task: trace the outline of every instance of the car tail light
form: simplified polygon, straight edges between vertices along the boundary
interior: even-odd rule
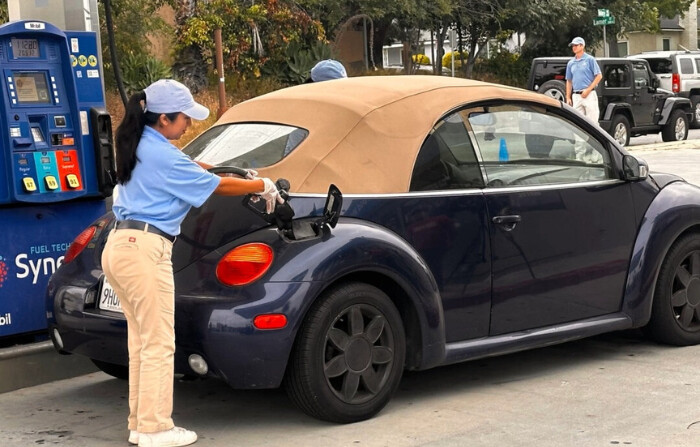
[[[235,248],[224,255],[217,265],[216,272],[217,279],[225,285],[234,286],[246,285],[258,279],[268,270],[272,263],[273,259],[273,251],[268,245],[261,243],[250,243]]]
[[[255,328],[263,330],[271,330],[284,328],[287,324],[287,317],[283,314],[262,314],[264,315],[259,315],[254,318],[253,323]]]
[[[87,245],[92,239],[96,230],[96,226],[90,226],[81,232],[73,241],[67,250],[62,263],[69,263],[82,252]]]
[[[680,75],[677,73],[673,73],[672,76],[672,90],[675,94],[676,93],[680,92]]]

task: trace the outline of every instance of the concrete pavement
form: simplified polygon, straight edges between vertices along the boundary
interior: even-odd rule
[[[176,382],[175,387],[175,421],[199,432],[198,446],[293,446],[316,447],[339,446],[384,447],[540,446],[544,447],[629,445],[639,447],[688,447],[700,445],[700,407],[697,403],[697,390],[700,385],[700,347],[672,348],[647,342],[635,332],[624,332],[496,358],[482,360],[405,375],[399,390],[387,408],[372,420],[350,425],[336,425],[320,422],[306,416],[293,407],[282,391],[236,391],[215,380]],[[56,445],[97,447],[126,444],[127,384],[102,373],[95,373],[15,391],[0,395],[0,430],[4,446]]]

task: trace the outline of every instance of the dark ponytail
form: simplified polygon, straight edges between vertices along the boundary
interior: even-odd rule
[[[161,114],[148,111],[144,112],[144,107],[147,103],[146,92],[142,91],[131,96],[127,103],[124,117],[116,132],[116,156],[117,178],[118,183],[122,184],[126,184],[129,180],[138,160],[136,153],[138,145],[144,129],[146,125],[154,126],[158,121]],[[180,112],[173,112],[164,114],[170,121],[174,121]],[[140,104],[143,100],[144,105]]]
[[[125,184],[130,180],[132,171],[135,167],[137,161],[136,150],[142,134],[146,121],[144,110],[141,101],[146,101],[146,93],[142,91],[131,96],[126,106],[125,115],[116,132],[116,156],[117,178],[119,184]]]

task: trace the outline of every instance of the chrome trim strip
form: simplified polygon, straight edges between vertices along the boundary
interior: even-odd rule
[[[519,186],[495,188],[491,187],[466,189],[457,189],[433,191],[421,192],[416,192],[364,194],[357,193],[349,194],[343,194],[343,197],[352,198],[391,198],[416,197],[468,196],[473,195],[487,194],[491,195],[495,194],[519,192],[569,189],[576,188],[605,186],[626,183],[625,181],[618,179],[608,179],[596,181],[541,185],[523,185]],[[328,195],[317,193],[290,193],[290,198],[324,198]]]

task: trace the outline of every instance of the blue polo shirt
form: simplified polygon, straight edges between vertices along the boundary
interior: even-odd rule
[[[113,210],[118,220],[138,220],[148,223],[173,236],[180,234],[180,225],[192,206],[197,207],[201,206],[219,185],[221,178],[205,170],[171,143],[161,134],[149,126],[145,127],[137,148],[137,162],[130,179],[125,185],[120,185],[118,193],[113,205]]]
[[[566,71],[566,79],[571,81],[573,91],[578,91],[586,89],[593,81],[596,75],[601,73],[600,67],[598,65],[595,58],[584,52],[580,60],[575,57],[568,61]]]

